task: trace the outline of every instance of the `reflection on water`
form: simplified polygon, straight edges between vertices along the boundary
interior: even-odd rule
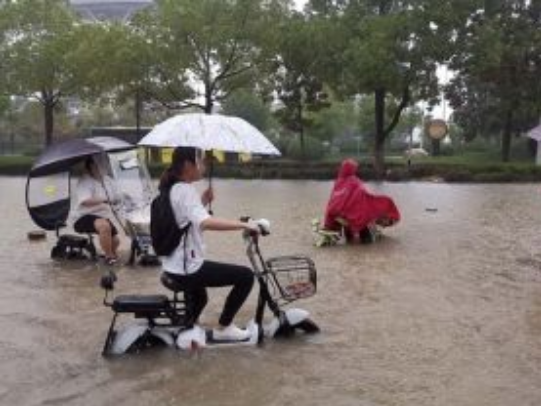
[[[309,221],[321,214],[332,185],[328,182],[243,181],[217,181],[217,215],[267,217],[273,222],[273,234],[263,242],[266,255],[305,253],[315,260],[319,273],[319,294],[300,304],[311,312],[324,331],[318,336],[290,341],[268,341],[264,347],[206,351],[196,354],[177,353],[173,350],[154,350],[139,355],[106,360],[99,356],[111,314],[101,305],[102,293],[98,286],[99,271],[86,262],[57,264],[47,258],[54,239],[50,234],[47,242],[33,243],[26,240],[27,231],[34,229],[24,207],[24,179],[0,178],[2,225],[0,240],[0,375],[0,404],[35,405],[330,405],[541,405],[541,234],[541,191],[537,185],[455,185],[414,183],[371,185],[372,189],[393,195],[405,219],[377,245],[313,248]],[[121,268],[118,286],[120,292],[162,292],[157,270]],[[208,236],[209,254],[215,259],[246,263],[241,239],[231,233]],[[213,292],[203,320],[211,324],[217,319],[224,292]],[[240,322],[250,319],[256,303],[252,297],[239,316]]]

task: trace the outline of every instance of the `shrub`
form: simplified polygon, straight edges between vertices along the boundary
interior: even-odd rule
[[[304,136],[304,151],[301,150],[300,137],[295,137],[290,140],[287,145],[285,151],[287,156],[294,159],[301,159],[318,160],[322,158],[325,154],[326,150],[320,141],[308,136]]]

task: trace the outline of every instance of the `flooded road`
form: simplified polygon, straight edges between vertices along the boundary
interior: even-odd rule
[[[313,257],[318,269],[319,294],[298,304],[309,310],[323,331],[316,336],[285,341],[269,341],[261,348],[240,348],[189,354],[163,349],[106,360],[100,354],[112,313],[100,304],[104,296],[98,285],[100,273],[92,264],[81,262],[58,264],[48,258],[55,237],[50,233],[46,242],[28,242],[25,234],[34,228],[24,206],[24,179],[0,178],[0,212],[2,216],[0,247],[0,405],[113,405],[120,406],[165,405],[215,406],[244,405],[480,406],[541,405],[541,188],[537,185],[453,185],[424,183],[369,185],[373,190],[392,195],[403,213],[403,221],[376,245],[314,248],[309,221],[321,215],[332,184],[328,182],[242,181],[216,181],[216,215],[235,217],[245,214],[271,219],[274,233],[262,242],[266,256],[301,253]],[[165,293],[159,282],[157,269],[121,267],[116,293]],[[247,263],[240,235],[223,233],[207,235],[209,254],[212,259]],[[211,324],[218,318],[224,291],[214,290],[202,321]],[[238,317],[239,324],[252,318],[256,290]]]

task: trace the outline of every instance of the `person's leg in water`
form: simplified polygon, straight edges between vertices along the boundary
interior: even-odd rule
[[[118,253],[118,249],[120,245],[120,240],[118,236],[119,235],[113,235],[112,240],[112,249],[114,258],[118,259],[119,257]]]
[[[370,244],[374,242],[372,233],[369,227],[367,226],[360,231],[359,236],[359,240],[361,244]]]
[[[113,229],[111,222],[107,219],[99,218],[94,221],[94,227],[98,235],[99,239],[100,245],[105,254],[106,260],[112,260],[116,259],[116,249],[118,246],[119,241],[116,243],[114,242]]]

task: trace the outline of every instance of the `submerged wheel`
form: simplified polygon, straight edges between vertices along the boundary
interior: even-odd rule
[[[65,250],[61,247],[57,245],[53,247],[51,251],[51,258],[56,260],[65,258]]]
[[[150,333],[146,333],[140,337],[133,343],[130,345],[126,351],[126,353],[141,353],[141,352],[151,348],[160,348],[167,347],[167,343],[162,339]]]
[[[97,251],[93,243],[90,243],[86,248],[86,249],[90,256],[90,259],[94,261],[97,260]]]
[[[276,331],[274,334],[274,337],[280,337],[284,338],[287,337],[291,337],[294,333],[294,327],[288,324],[282,324]]]
[[[295,328],[300,330],[307,334],[312,334],[320,332],[320,329],[314,321],[308,318],[299,323],[295,325]]]
[[[162,265],[160,260],[157,256],[149,254],[143,254],[140,259],[139,261],[140,265],[145,266],[158,266]]]

